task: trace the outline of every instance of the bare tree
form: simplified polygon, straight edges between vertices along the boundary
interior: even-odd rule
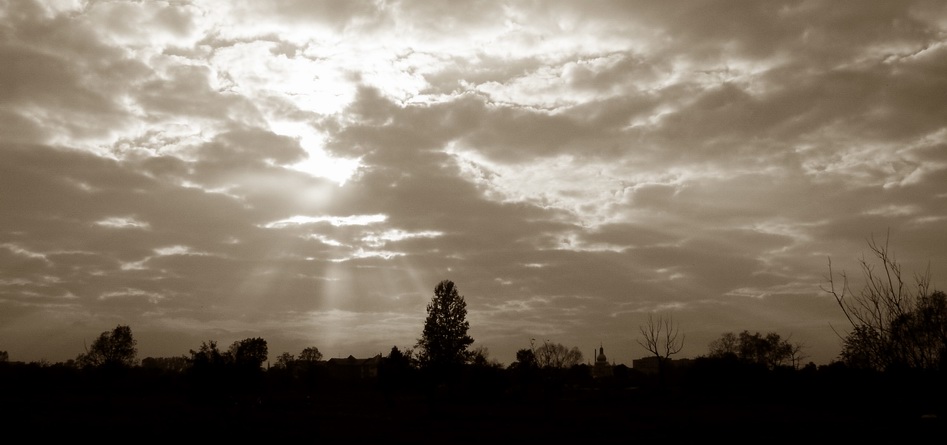
[[[852,328],[847,334],[836,333],[843,339],[842,360],[850,365],[879,370],[885,370],[895,366],[918,368],[938,368],[947,340],[943,322],[929,322],[947,317],[947,307],[943,302],[943,292],[930,292],[930,268],[923,274],[915,274],[913,287],[907,283],[900,264],[895,259],[888,246],[888,236],[882,245],[873,238],[868,240],[868,245],[877,264],[863,257],[860,263],[865,282],[860,292],[854,292],[850,289],[846,272],[840,272],[838,281],[829,257],[827,284],[821,288],[834,297]]]
[[[639,330],[643,337],[637,343],[650,352],[656,358],[658,365],[658,372],[663,376],[665,372],[665,363],[673,355],[677,354],[683,349],[685,336],[679,332],[679,328],[674,324],[671,315],[658,315],[656,318],[653,313],[648,315],[647,326],[639,326]]]
[[[655,318],[654,314],[649,314],[648,318],[648,322],[646,326],[638,326],[643,338],[638,340],[639,344],[659,359],[667,359],[681,351],[684,345],[684,335],[680,334],[679,328],[674,324],[671,316],[660,315]]]
[[[801,366],[803,361],[810,357],[809,355],[804,353],[804,349],[807,348],[805,344],[799,342],[790,344],[790,345],[787,351],[791,364],[794,369],[799,369]]]

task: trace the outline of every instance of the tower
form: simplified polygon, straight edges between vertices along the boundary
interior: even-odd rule
[[[613,371],[612,367],[608,362],[603,347],[600,343],[600,347],[597,354],[596,354],[594,366],[592,370],[593,378],[597,378],[606,377],[613,375]]]

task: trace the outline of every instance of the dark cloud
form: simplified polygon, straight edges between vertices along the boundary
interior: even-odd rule
[[[292,0],[276,4],[263,4],[251,1],[237,2],[245,20],[252,20],[260,14],[270,15],[279,22],[302,23],[310,24],[316,23],[337,31],[345,31],[348,27],[379,19],[379,12],[378,3],[370,0],[320,0],[316,1]]]
[[[245,119],[254,123],[259,123],[260,118],[254,106],[245,98],[213,89],[210,84],[212,72],[206,67],[200,66],[176,66],[167,70],[163,77],[151,79],[141,84],[134,95],[138,104],[154,116],[201,117],[216,119],[232,119],[238,122]]]

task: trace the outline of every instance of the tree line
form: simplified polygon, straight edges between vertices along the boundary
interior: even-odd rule
[[[707,354],[697,357],[687,369],[675,367],[673,357],[683,349],[685,336],[669,315],[651,314],[639,330],[638,344],[654,358],[659,367],[655,376],[618,364],[607,378],[596,378],[579,349],[550,341],[518,350],[512,363],[505,367],[490,357],[487,347],[472,347],[465,300],[454,283],[447,279],[435,285],[420,338],[410,347],[393,346],[387,356],[378,356],[371,364],[371,378],[360,382],[381,389],[451,387],[477,388],[483,394],[491,391],[587,387],[637,388],[697,385],[703,390],[725,381],[738,386],[779,376],[794,379],[817,374],[879,378],[910,379],[913,385],[929,385],[933,394],[943,394],[947,364],[947,295],[931,288],[929,274],[916,276],[914,287],[908,285],[899,265],[894,261],[886,244],[868,243],[878,264],[862,261],[866,284],[860,291],[853,291],[843,273],[838,279],[829,264],[829,276],[824,290],[834,296],[852,329],[839,334],[845,344],[836,362],[817,367],[811,361],[804,366],[804,346],[774,332],[727,332],[709,344]],[[47,367],[115,375],[132,369],[157,374],[214,396],[235,390],[258,391],[277,388],[331,389],[337,380],[317,346],[310,346],[295,354],[281,352],[270,367],[267,341],[257,336],[240,340],[223,349],[214,341],[206,341],[184,356],[137,359],[137,343],[129,326],[121,325],[101,333],[77,359]],[[6,352],[0,350],[0,362],[7,370],[12,365]]]

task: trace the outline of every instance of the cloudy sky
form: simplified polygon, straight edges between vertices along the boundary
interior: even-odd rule
[[[935,288],[944,289],[947,270],[947,4],[941,1],[360,1],[1,1],[0,12],[0,346],[13,360],[58,362],[74,358],[100,333],[123,323],[133,329],[141,357],[185,355],[208,339],[223,346],[251,336],[267,339],[271,357],[315,345],[327,356],[368,356],[416,343],[435,284],[450,278],[466,298],[474,346],[484,346],[505,365],[534,338],[578,347],[589,357],[601,343],[612,362],[628,364],[647,353],[636,343],[649,314],[670,315],[685,336],[684,358],[705,354],[709,342],[727,332],[775,332],[807,347],[803,352],[820,365],[837,357],[845,321],[833,297],[821,291],[829,260],[860,284],[858,260],[869,253],[866,240],[886,238],[908,277],[930,266]]]

